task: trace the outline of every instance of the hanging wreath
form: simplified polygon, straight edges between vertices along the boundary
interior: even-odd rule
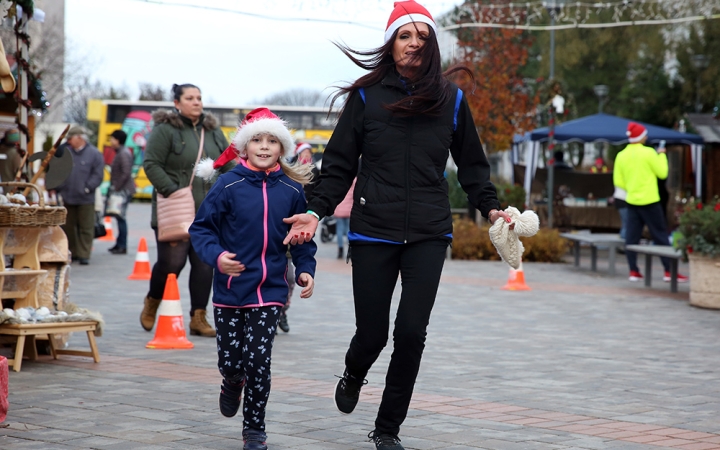
[[[540,101],[539,108],[541,108],[541,113],[548,113],[553,107],[553,100],[557,94],[564,98],[563,113],[556,113],[555,119],[556,125],[577,115],[576,104],[574,95],[569,92],[566,83],[559,79],[553,78],[541,82],[537,91]]]

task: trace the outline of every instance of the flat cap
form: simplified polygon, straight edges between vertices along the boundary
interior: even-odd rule
[[[67,134],[67,138],[80,135],[86,135],[87,133],[85,129],[83,127],[79,126],[75,126],[71,127]]]

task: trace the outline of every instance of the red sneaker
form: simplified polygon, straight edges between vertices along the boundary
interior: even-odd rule
[[[677,282],[680,283],[687,283],[689,279],[688,277],[678,273],[677,276]],[[665,273],[664,271],[663,281],[668,282],[672,281],[671,280],[671,273],[667,271]]]
[[[639,281],[643,279],[643,275],[638,271],[631,270],[630,273],[629,277],[629,281]]]

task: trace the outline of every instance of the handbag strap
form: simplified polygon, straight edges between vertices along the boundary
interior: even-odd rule
[[[192,186],[194,180],[195,172],[195,168],[196,168],[202,154],[204,143],[205,131],[202,127],[201,131],[199,147],[198,154],[196,160],[195,165],[193,168],[189,186]]]

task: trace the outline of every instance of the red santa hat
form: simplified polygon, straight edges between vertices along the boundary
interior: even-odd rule
[[[296,156],[298,155],[305,150],[309,149],[312,150],[312,146],[308,143],[304,142],[299,142],[296,146],[294,150],[294,155]]]
[[[431,27],[437,34],[437,27],[433,18],[427,9],[413,0],[408,0],[404,1],[398,1],[394,3],[394,8],[389,18],[385,33],[385,42],[389,42],[396,30],[409,23],[416,22],[424,23]]]
[[[241,123],[229,147],[214,161],[210,158],[205,158],[199,162],[196,168],[196,175],[206,180],[211,180],[216,174],[218,169],[238,157],[246,158],[245,148],[247,144],[253,137],[264,134],[268,134],[277,138],[282,146],[282,154],[289,150],[295,148],[295,142],[287,127],[287,123],[280,118],[267,108],[256,108],[249,112]]]
[[[638,123],[634,122],[630,122],[626,133],[629,139],[628,139],[630,143],[637,143],[647,136],[647,129],[642,125]]]

